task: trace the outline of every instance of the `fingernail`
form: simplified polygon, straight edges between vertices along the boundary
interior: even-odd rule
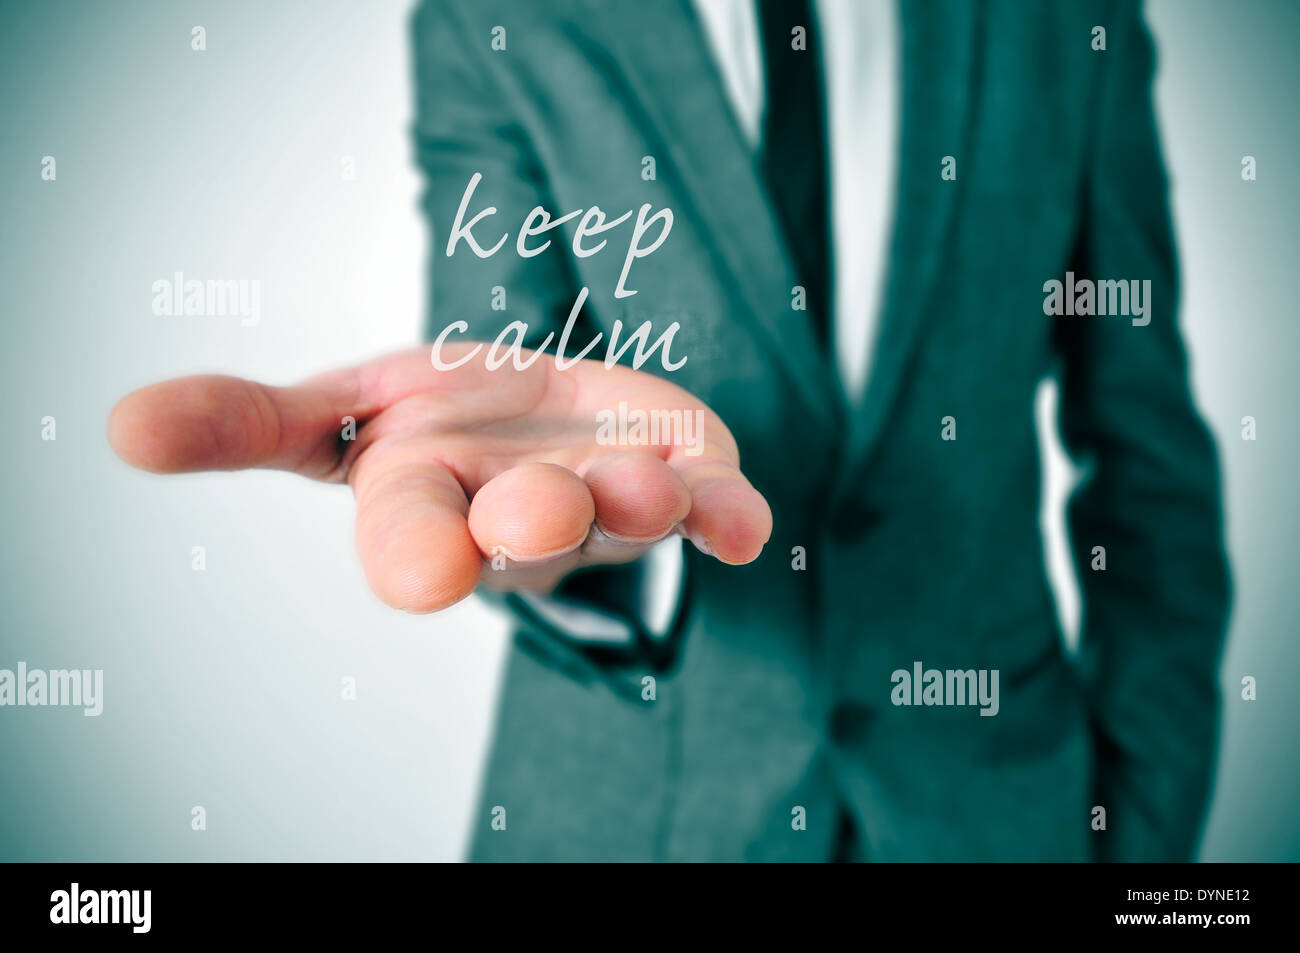
[[[696,534],[692,534],[690,538],[693,544],[705,555],[714,556],[715,552],[710,542],[705,538]]]
[[[655,544],[667,536],[661,536],[646,538],[637,538],[621,536],[611,533],[600,526],[598,522],[593,522],[589,535],[591,539],[619,546],[636,547],[644,547]]]

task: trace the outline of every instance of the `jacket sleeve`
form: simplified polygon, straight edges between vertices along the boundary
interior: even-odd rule
[[[1229,575],[1224,546],[1218,467],[1212,439],[1192,403],[1187,360],[1176,321],[1177,275],[1167,180],[1158,145],[1152,94],[1154,47],[1136,4],[1113,4],[1098,68],[1083,224],[1073,268],[1078,277],[1151,281],[1145,317],[1057,317],[1062,367],[1060,425],[1064,444],[1084,473],[1068,506],[1068,525],[1082,592],[1080,666],[1089,699],[1096,756],[1096,803],[1107,810],[1107,831],[1097,834],[1101,860],[1191,860],[1198,842],[1214,771],[1219,715],[1218,672],[1229,602]],[[1105,569],[1094,568],[1096,546],[1105,548]]]
[[[421,206],[431,229],[428,323],[430,340],[452,321],[466,321],[469,330],[448,340],[492,340],[510,321],[523,321],[529,329],[523,345],[537,348],[549,332],[560,333],[577,296],[578,284],[558,241],[541,254],[524,259],[515,252],[514,237],[530,212],[539,206],[555,213],[543,167],[524,128],[516,119],[507,94],[494,80],[489,28],[477,29],[464,22],[457,4],[444,0],[424,0],[412,18],[415,107],[413,134],[417,162],[425,179]],[[644,566],[634,564],[596,569],[570,576],[553,597],[502,595],[480,586],[480,595],[511,612],[516,623],[516,644],[545,663],[583,682],[603,681],[621,694],[640,694],[639,673],[665,670],[663,651],[669,640],[646,629],[641,611]],[[508,233],[511,237],[492,257],[478,258],[462,240],[452,257],[446,256],[448,236],[467,188],[474,175],[481,175],[463,221],[491,206],[497,210],[472,232],[485,249]],[[506,291],[507,310],[492,310],[496,287]],[[594,333],[587,327],[578,331],[582,340]]]

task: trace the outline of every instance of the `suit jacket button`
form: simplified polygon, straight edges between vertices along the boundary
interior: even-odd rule
[[[833,742],[846,746],[860,743],[864,737],[872,717],[871,712],[866,706],[852,702],[839,702],[830,709],[829,733]]]
[[[850,500],[831,513],[827,529],[832,538],[840,542],[849,543],[858,541],[878,520],[879,513],[860,500]]]

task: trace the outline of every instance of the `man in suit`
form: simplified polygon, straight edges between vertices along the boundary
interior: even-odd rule
[[[1216,673],[1229,596],[1214,448],[1193,407],[1177,325],[1175,256],[1151,99],[1152,42],[1131,2],[1044,6],[1008,0],[941,0],[920,5],[786,0],[554,0],[428,0],[415,16],[416,136],[434,242],[431,328],[449,370],[431,370],[426,348],[282,390],[222,377],[173,381],[126,397],[109,423],[113,443],[130,462],[160,471],[271,465],[352,484],[358,499],[358,544],[371,586],[392,605],[419,612],[442,608],[483,583],[518,619],[472,852],[474,859],[889,860],[1178,859],[1192,856],[1207,801],[1217,729]],[[1060,434],[1085,473],[1067,514],[1084,606],[1078,658],[1066,657],[1043,564],[1034,393],[1053,374],[1060,381]],[[566,252],[579,218],[497,255],[468,250],[456,225],[491,207],[471,233],[486,247],[541,208],[552,215],[592,208],[673,210],[664,241],[623,275],[624,255]],[[573,314],[579,343],[648,321],[687,363],[607,368],[597,360],[490,371],[466,340],[492,341],[510,322],[530,349],[554,343]],[[704,413],[702,453],[605,445],[594,438],[593,416],[620,403]],[[1045,288],[1067,276],[1150,283],[1143,317],[1045,314]],[[930,669],[996,675],[994,702],[979,709],[898,681]],[[361,421],[356,441],[338,440],[340,418]]]

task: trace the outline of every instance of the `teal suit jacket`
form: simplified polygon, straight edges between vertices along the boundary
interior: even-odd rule
[[[1209,791],[1217,733],[1217,673],[1229,592],[1214,447],[1189,395],[1186,359],[1175,320],[1177,283],[1166,183],[1152,109],[1153,46],[1134,4],[948,0],[902,5],[902,122],[896,219],[880,334],[864,399],[847,403],[805,313],[791,310],[792,259],[687,0],[427,1],[415,15],[416,142],[433,234],[432,329],[463,318],[481,340],[524,320],[533,343],[562,327],[580,287],[591,288],[578,347],[614,323],[682,324],[673,348],[689,362],[669,377],[707,402],[736,435],[745,472],[773,507],[775,532],[758,561],[737,569],[688,553],[689,599],[669,640],[622,653],[595,650],[511,600],[519,618],[473,840],[474,859],[822,859],[830,853],[838,804],[856,818],[865,857],[882,860],[1177,859],[1193,854]],[[444,256],[446,237],[468,180],[482,172],[475,203],[496,206],[504,233],[533,209],[672,207],[676,223],[663,247],[634,266],[636,296],[615,299],[621,253],[574,259],[559,241],[537,258]],[[1085,477],[1068,505],[1069,532],[1084,602],[1079,655],[1065,653],[1044,568],[1034,398],[1042,379],[1060,379],[1059,430]],[[999,714],[981,718],[973,707],[893,705],[891,673],[919,662],[942,669],[988,669],[1000,672]],[[1044,283],[1071,270],[1082,277],[1152,281],[1152,319],[1045,317]],[[627,578],[604,572],[580,582],[584,595],[635,618]],[[508,311],[488,307],[495,286],[508,291]],[[657,677],[653,701],[639,693],[646,673]],[[956,158],[956,180],[940,177],[944,156]],[[944,417],[955,418],[957,440],[941,440]],[[1091,569],[1095,546],[1106,547],[1106,570]],[[1106,50],[1092,49],[1095,25],[1106,27]],[[655,158],[656,178],[642,178],[645,156]]]

